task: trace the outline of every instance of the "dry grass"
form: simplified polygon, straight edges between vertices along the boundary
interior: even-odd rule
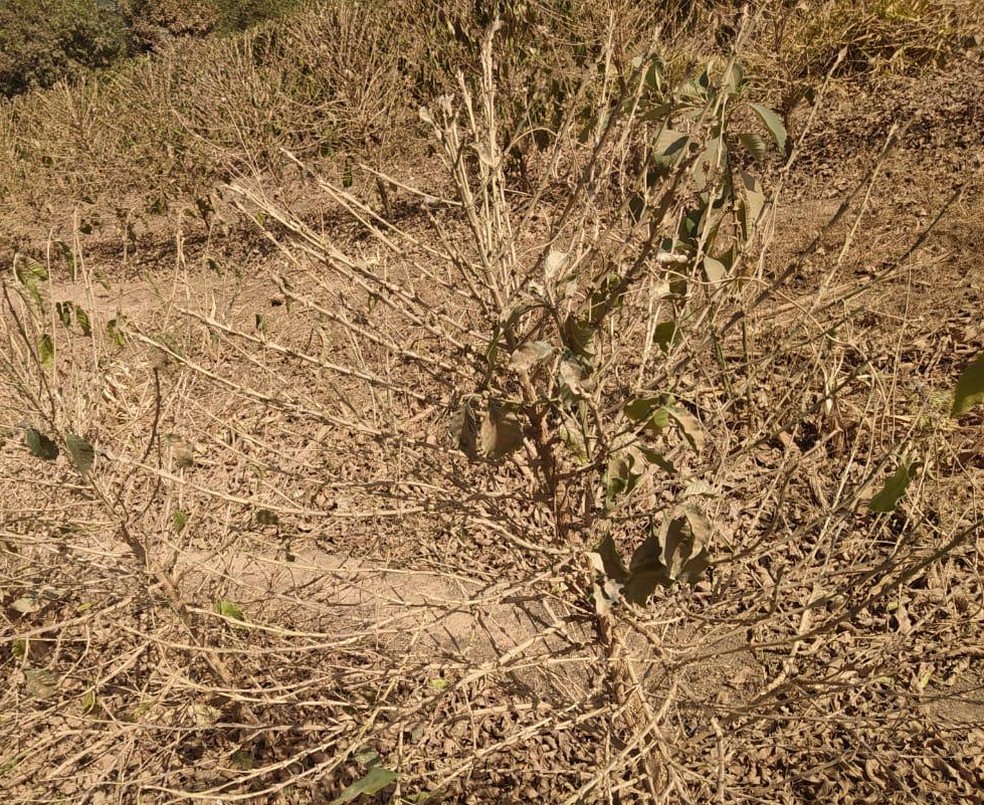
[[[486,376],[490,334],[526,281],[544,284],[543,257],[558,248],[624,273],[652,235],[622,214],[647,128],[627,122],[579,141],[576,115],[564,115],[549,150],[524,152],[523,171],[506,158],[513,139],[494,136],[489,88],[464,83],[437,122],[439,154],[422,166],[399,161],[411,120],[391,49],[364,49],[397,30],[383,25],[385,6],[329,19],[350,46],[325,49],[317,15],[286,34],[274,25],[187,58],[176,53],[104,83],[22,99],[6,109],[0,155],[17,167],[5,196],[19,211],[30,197],[40,220],[87,204],[81,196],[118,192],[120,237],[161,187],[175,208],[166,227],[148,226],[160,255],[142,278],[113,272],[114,249],[89,246],[85,211],[64,220],[61,232],[20,243],[46,267],[41,310],[23,283],[6,278],[0,328],[0,475],[0,591],[6,621],[1,662],[11,681],[0,694],[0,779],[12,802],[327,802],[376,766],[396,772],[375,802],[952,801],[980,790],[984,734],[979,663],[984,599],[979,413],[951,421],[947,409],[955,375],[984,345],[973,306],[984,290],[968,244],[981,240],[981,175],[968,172],[955,192],[918,159],[918,126],[844,164],[839,191],[816,166],[770,164],[773,205],[725,282],[692,277],[685,297],[669,289],[672,268],[651,260],[597,340],[602,384],[589,396],[602,440],[621,438],[621,402],[638,388],[673,392],[701,424],[703,448],[671,434],[661,446],[677,474],[647,473],[630,502],[599,516],[597,473],[566,457],[552,486],[537,432],[503,462],[468,462],[447,431],[464,394],[507,394],[536,411],[549,374]],[[711,573],[692,585],[659,590],[648,607],[595,608],[589,561],[603,519],[623,551],[642,542],[652,514],[687,500],[714,523]],[[605,70],[567,73],[573,97],[607,110],[632,64],[613,56]],[[800,152],[823,156],[830,126],[857,109],[836,105],[828,84],[801,133]],[[866,502],[904,457],[918,468],[896,512],[875,515]],[[947,83],[921,98],[929,131],[970,94]],[[56,438],[62,455],[44,463],[24,449],[24,423]],[[93,469],[80,475],[66,451],[70,432],[96,445]],[[222,172],[236,175],[236,195],[196,206]],[[949,120],[943,151],[967,159],[955,144],[978,122]],[[25,172],[48,152],[58,193]],[[240,238],[230,199],[265,239]],[[894,98],[873,94],[864,112],[892,117]],[[82,306],[92,330],[58,316],[67,301]],[[329,86],[295,70],[317,53]],[[654,227],[659,231],[693,199],[681,192]],[[665,352],[654,339],[653,324],[678,322]],[[527,316],[518,323],[548,342],[558,331]],[[812,200],[837,192],[812,218],[792,191]],[[128,259],[139,267],[148,245],[134,237]],[[898,175],[919,169],[925,181],[900,189]],[[516,124],[506,89],[502,127]],[[367,71],[345,72],[352,52]],[[221,115],[215,97],[235,98]]]

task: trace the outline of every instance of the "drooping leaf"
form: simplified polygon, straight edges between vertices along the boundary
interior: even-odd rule
[[[741,144],[751,155],[756,162],[763,162],[767,157],[767,145],[764,139],[759,135],[755,133],[740,133],[738,137]]]
[[[36,286],[40,283],[48,280],[48,274],[44,265],[30,256],[17,252],[14,256],[13,263],[13,267],[15,275],[19,282],[27,287]]]
[[[472,404],[469,400],[464,400],[452,419],[450,430],[452,435],[456,440],[458,448],[470,459],[474,460],[478,458],[478,444],[479,424],[477,415]]]
[[[667,458],[657,451],[651,448],[643,446],[639,446],[639,450],[647,459],[651,463],[659,467],[672,476],[676,474],[676,468],[672,461]]]
[[[75,309],[75,319],[83,335],[88,337],[91,333],[91,323],[88,315],[84,309],[80,306],[76,304]]]
[[[585,366],[584,362],[572,358],[561,362],[559,369],[559,376],[562,395],[568,399],[583,399],[590,390],[590,368]]]
[[[241,622],[245,622],[245,617],[243,612],[239,605],[232,601],[223,599],[216,599],[214,606],[215,612],[224,617]]]
[[[571,315],[564,322],[561,334],[564,344],[569,350],[580,357],[591,358],[594,354],[594,338],[596,327],[590,322]]]
[[[623,414],[631,421],[637,423],[641,423],[649,419],[654,409],[662,404],[662,396],[643,396],[630,399],[623,407]]]
[[[676,405],[666,407],[668,415],[676,424],[693,449],[699,453],[703,451],[705,444],[705,435],[702,426],[696,417],[685,409]]]
[[[677,327],[675,321],[669,320],[659,324],[654,328],[653,335],[653,340],[661,349],[664,353],[668,353],[676,335]]]
[[[511,367],[519,371],[527,371],[540,361],[550,356],[555,350],[549,343],[541,341],[528,342],[516,348],[511,355],[510,362]]]
[[[727,268],[722,262],[708,255],[704,257],[703,262],[704,273],[707,281],[710,283],[720,283],[727,277]]]
[[[785,126],[779,116],[766,106],[756,103],[750,103],[749,106],[758,116],[768,131],[780,152],[784,156],[787,154],[788,136]]]
[[[615,454],[610,460],[604,478],[606,497],[606,503],[611,506],[620,495],[629,493],[637,486],[645,471],[645,465],[641,462],[638,451],[630,449]]]
[[[522,426],[516,414],[496,401],[491,401],[487,413],[483,418],[480,432],[478,449],[482,456],[494,460],[498,460],[523,446],[523,433]]]
[[[48,461],[54,461],[59,456],[59,450],[56,444],[47,436],[36,429],[30,428],[26,428],[24,437],[31,454],[38,458]]]
[[[369,796],[375,795],[396,781],[398,776],[395,772],[380,766],[373,766],[364,776],[344,789],[338,797],[331,801],[330,805],[344,805],[353,801],[364,795]]]
[[[73,465],[80,474],[84,475],[88,473],[92,466],[94,461],[94,449],[91,443],[73,433],[68,433],[66,437],[66,446]]]
[[[982,353],[969,364],[960,375],[955,390],[950,416],[956,418],[977,404],[984,403],[984,353]]]
[[[746,172],[742,171],[740,177],[742,188],[741,200],[739,204],[739,212],[743,238],[748,241],[752,236],[760,218],[765,205],[765,196],[761,186],[757,179]]]
[[[622,560],[617,547],[610,533],[606,533],[597,547],[596,552],[602,564],[602,568],[607,577],[611,578],[623,584],[628,577],[628,571]]]
[[[57,247],[69,269],[70,275],[73,281],[76,279],[76,265],[74,253],[67,243],[61,240],[57,240],[53,243]]]
[[[871,512],[886,513],[894,510],[898,502],[904,494],[914,476],[917,466],[906,460],[903,460],[893,475],[886,480],[880,491],[871,498],[869,505]]]

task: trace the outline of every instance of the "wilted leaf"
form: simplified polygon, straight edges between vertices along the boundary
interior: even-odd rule
[[[582,362],[573,359],[562,361],[559,370],[562,390],[566,396],[576,399],[585,397],[589,390],[586,386],[588,385],[589,372]]]
[[[92,467],[94,460],[94,448],[89,442],[73,433],[68,433],[66,437],[66,445],[73,465],[80,474],[85,475]]]
[[[364,795],[371,796],[381,791],[396,781],[399,776],[394,772],[381,766],[374,766],[360,779],[345,788],[339,796],[332,801],[329,805],[342,805],[351,802]]]
[[[54,673],[46,669],[36,669],[30,668],[25,670],[26,688],[29,695],[42,699],[46,699],[53,695],[57,690],[58,680]]]
[[[869,503],[869,508],[874,512],[884,513],[893,511],[899,500],[905,492],[918,467],[907,461],[902,461],[894,474],[886,480],[880,491],[872,497]]]
[[[35,457],[48,461],[53,461],[59,456],[59,450],[56,444],[47,436],[34,428],[26,428],[24,439],[30,451]]]
[[[235,602],[223,599],[219,599],[215,601],[214,608],[216,612],[224,617],[232,619],[237,621],[244,622],[245,618],[243,611]]]
[[[561,335],[565,346],[572,352],[580,357],[589,358],[594,355],[594,346],[593,341],[596,327],[588,321],[579,319],[571,314],[564,323]]]
[[[703,262],[705,276],[708,282],[713,283],[718,283],[724,280],[727,275],[727,270],[725,265],[720,261],[709,256],[705,256]]]
[[[170,445],[175,465],[179,468],[186,468],[194,465],[194,447],[190,442],[183,438],[174,434],[166,434],[165,439]]]
[[[972,361],[961,374],[956,385],[950,417],[957,417],[974,406],[984,402],[984,352]]]
[[[605,575],[623,584],[628,576],[628,571],[622,560],[617,547],[610,533],[605,533],[595,552],[599,558]]]
[[[606,501],[610,504],[619,496],[632,491],[638,484],[644,473],[645,467],[641,464],[639,453],[631,449],[616,454],[610,461],[605,476]]]
[[[525,343],[513,351],[510,360],[511,367],[520,371],[527,371],[540,361],[554,353],[554,349],[549,343],[541,341]]]
[[[740,171],[740,177],[742,188],[742,198],[739,205],[740,221],[744,240],[750,239],[760,218],[765,205],[765,196],[761,186],[757,179],[746,172]]]
[[[702,426],[695,416],[685,409],[678,406],[668,406],[666,410],[668,414],[677,424],[680,430],[691,445],[693,449],[699,453],[704,449],[705,443],[705,437]]]
[[[193,703],[191,710],[194,721],[196,725],[203,728],[212,726],[220,720],[221,716],[221,711],[217,708],[205,703]],[[134,710],[133,717],[134,720],[138,719],[150,707],[144,706],[139,706]]]
[[[466,400],[461,405],[452,420],[450,428],[452,435],[456,439],[458,447],[473,461],[478,458],[478,451],[477,446],[479,429],[478,418],[470,401]]]
[[[480,453],[483,457],[495,460],[499,459],[520,448],[523,443],[523,433],[522,426],[516,414],[493,400],[489,406],[488,412],[483,418],[480,431],[478,448]]]
[[[773,139],[780,153],[785,156],[787,153],[787,143],[788,137],[786,129],[780,117],[774,112],[766,106],[756,103],[750,103],[749,106],[759,117]]]
[[[30,614],[39,610],[46,604],[36,596],[29,595],[18,598],[8,605],[9,609],[21,615]]]

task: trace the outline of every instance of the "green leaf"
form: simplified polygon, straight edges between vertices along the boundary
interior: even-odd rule
[[[903,459],[893,476],[886,480],[881,490],[873,496],[869,503],[870,510],[874,512],[885,513],[893,511],[912,479],[918,467]]]
[[[187,523],[187,514],[181,510],[175,510],[172,515],[172,519],[174,528],[176,534],[180,534],[184,529]]]
[[[84,309],[80,306],[76,304],[75,309],[75,315],[76,321],[83,335],[88,337],[91,333],[91,323],[88,315]]]
[[[741,144],[751,155],[756,162],[764,162],[767,156],[767,145],[764,139],[759,135],[755,133],[740,133],[738,137]]]
[[[950,416],[954,419],[976,405],[984,402],[984,352],[974,359],[961,374],[956,385]]]
[[[784,157],[787,153],[788,137],[786,129],[780,117],[773,111],[767,107],[757,103],[749,103],[749,107],[756,113],[768,131],[780,152]]]
[[[108,320],[106,327],[107,333],[112,340],[120,347],[125,346],[126,342],[126,336],[123,330],[125,320],[121,317]]]
[[[38,345],[38,355],[41,365],[45,368],[50,368],[53,364],[55,349],[53,340],[50,334],[46,333],[41,336]]]
[[[91,443],[73,433],[68,433],[66,437],[66,445],[73,464],[78,472],[83,475],[87,474],[93,465],[94,459],[94,449]]]
[[[45,266],[36,260],[22,253],[19,252],[14,255],[13,263],[14,273],[20,283],[26,286],[31,286],[48,279],[48,274]]]
[[[224,617],[232,619],[237,621],[244,622],[245,618],[243,611],[235,602],[223,599],[217,599],[214,604],[214,608],[217,613]]]
[[[661,349],[664,353],[668,353],[676,335],[677,327],[674,321],[670,320],[657,325],[653,332],[653,340]]]
[[[56,444],[47,436],[34,428],[27,428],[25,431],[25,441],[30,451],[35,457],[48,461],[53,461],[59,456],[59,450]]]
[[[353,801],[364,795],[369,796],[375,795],[396,781],[399,776],[394,772],[381,766],[374,766],[359,780],[346,787],[338,797],[333,800],[329,805],[342,805]]]
[[[623,414],[631,421],[637,423],[641,423],[648,420],[655,408],[662,405],[662,396],[634,397],[623,406]]]

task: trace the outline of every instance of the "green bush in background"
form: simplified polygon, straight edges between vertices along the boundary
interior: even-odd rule
[[[242,30],[258,22],[280,16],[299,4],[301,0],[6,0],[0,6],[0,95],[9,97],[34,88],[50,86],[60,79],[75,77],[81,70],[107,67],[122,57],[159,48],[172,36],[204,36],[214,31],[231,32]]]
[[[49,86],[59,79],[77,74],[81,69],[105,67],[128,52],[128,38],[125,23],[115,6],[100,0],[6,0],[0,7],[0,94],[9,96],[37,87]]]

